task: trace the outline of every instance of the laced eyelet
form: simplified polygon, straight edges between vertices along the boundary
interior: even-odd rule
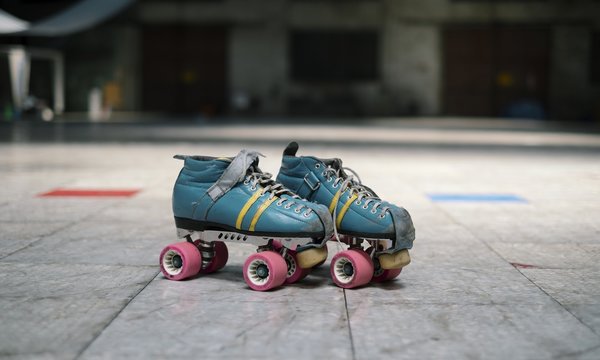
[[[283,207],[286,209],[290,209],[291,207],[291,205],[288,206],[287,204]]]
[[[248,179],[247,181],[246,179],[243,183],[244,185],[248,185],[249,183]]]
[[[381,219],[385,218],[385,213],[381,214],[377,217],[379,217]]]
[[[363,209],[367,209],[368,207],[368,205],[366,204],[362,206]]]
[[[301,212],[301,209],[297,208],[293,211],[298,214]]]
[[[323,176],[326,176],[326,171],[324,171],[320,174]]]
[[[339,183],[334,183],[332,187],[335,188],[337,188],[339,185]]]
[[[331,182],[332,181],[332,177],[328,177],[326,180],[327,182]]]
[[[316,169],[320,168],[320,164],[318,163],[316,163],[315,166],[315,168],[318,168]]]
[[[377,210],[375,209],[373,209],[370,211],[372,214],[376,214]]]
[[[282,204],[284,203],[280,200],[281,201],[277,201],[276,204],[278,206],[284,205]]]
[[[310,215],[309,213],[305,212],[303,214],[304,217],[308,218]]]

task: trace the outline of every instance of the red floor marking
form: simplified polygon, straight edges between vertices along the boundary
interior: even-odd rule
[[[131,197],[138,193],[141,189],[68,189],[58,188],[45,193],[39,194],[38,197]]]
[[[528,264],[516,263],[509,263],[516,268],[526,269],[533,268],[538,268],[537,266]]]

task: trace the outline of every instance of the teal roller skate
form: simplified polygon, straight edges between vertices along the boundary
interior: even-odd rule
[[[303,198],[327,206],[333,218],[335,238],[340,242],[348,245],[349,249],[338,253],[332,258],[330,271],[334,282],[339,286],[345,288],[355,288],[371,281],[380,282],[393,279],[399,275],[403,267],[411,263],[408,249],[412,248],[415,235],[415,230],[409,213],[403,208],[384,201],[378,197],[374,191],[361,183],[360,179],[352,170],[343,167],[341,159],[323,159],[311,156],[295,156],[299,145],[293,141],[285,148],[281,168],[276,180]]]
[[[255,290],[263,291],[302,279],[314,265],[327,258],[326,242],[331,236],[334,228],[327,207],[303,200],[272,179],[270,174],[262,172],[258,167],[259,152],[242,150],[235,158],[218,158],[199,156],[174,156],[184,161],[184,165],[175,183],[173,194],[173,209],[178,237],[184,241],[169,245],[160,253],[160,267],[165,277],[172,280],[181,280],[203,273],[211,273],[224,267],[229,256],[225,242],[248,243],[258,246],[258,251],[245,260],[243,275],[249,287]]]

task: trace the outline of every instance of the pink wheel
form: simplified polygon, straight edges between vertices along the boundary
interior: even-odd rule
[[[161,252],[159,261],[160,263],[161,270],[165,277],[171,280],[183,280],[198,274],[201,268],[202,260],[201,253],[194,244],[187,242],[181,242],[167,245]]]
[[[371,281],[379,283],[391,280],[395,278],[401,273],[402,269],[402,268],[398,269],[379,269],[375,271],[373,277]]]
[[[228,260],[228,251],[227,247],[225,243],[220,241],[216,241],[213,243],[214,247],[214,254],[211,260],[201,272],[204,274],[207,274],[215,272],[223,268],[226,264]]]
[[[273,251],[263,251],[252,255],[247,258],[244,264],[243,270],[244,278],[249,287],[258,291],[266,291],[281,285],[285,283],[287,272],[287,266],[286,262],[281,255]]]
[[[355,288],[367,284],[372,278],[374,269],[373,264],[370,258],[360,250],[350,249],[336,254],[331,261],[330,270],[333,281],[340,287],[345,288]]]
[[[298,266],[297,255],[296,251],[288,249],[285,255],[282,256],[286,262],[287,268],[287,273],[285,283],[290,284],[296,283],[304,278],[309,274],[311,269],[304,269]],[[281,254],[284,248],[279,241],[273,241],[273,249]]]
[[[354,250],[361,254],[361,255],[367,259],[368,259],[368,261],[372,262],[371,256],[369,254],[372,248],[369,247],[368,249],[364,250],[361,248],[355,248],[351,249]]]

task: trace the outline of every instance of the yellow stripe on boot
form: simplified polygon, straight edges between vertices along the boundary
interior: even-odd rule
[[[358,196],[355,193],[344,205],[340,211],[337,215],[336,224],[337,228],[339,228],[341,224],[343,218],[351,204],[356,200]]]
[[[332,215],[336,206],[339,200],[340,196],[342,192],[341,189],[335,194],[335,195],[331,202],[329,206],[329,211]]]
[[[279,198],[277,196],[273,196],[273,197],[264,202],[259,208],[255,214],[251,222],[251,224],[249,228],[249,231],[253,231],[255,230],[255,226],[263,212],[267,209],[269,205]]]
[[[238,215],[238,217],[236,223],[236,229],[241,230],[242,223],[244,218],[246,214],[250,208],[258,199],[262,194],[264,190],[261,187],[261,189],[255,192],[245,204]]]

